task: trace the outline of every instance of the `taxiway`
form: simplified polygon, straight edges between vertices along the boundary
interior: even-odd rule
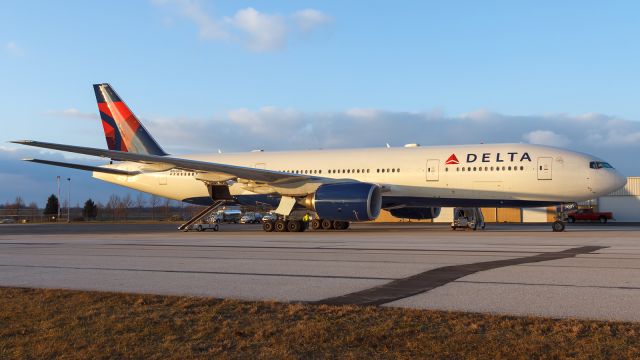
[[[486,231],[452,231],[444,225],[395,224],[391,225],[368,224],[356,225],[347,232],[264,233],[255,225],[226,225],[218,232],[176,232],[176,225],[53,224],[49,225],[0,225],[0,286],[58,288],[204,296],[252,300],[296,301],[333,304],[357,304],[498,313],[504,314],[640,321],[640,226],[592,225],[572,225],[563,233],[552,233],[547,225],[489,225]]]

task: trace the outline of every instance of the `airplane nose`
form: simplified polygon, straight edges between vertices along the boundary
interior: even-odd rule
[[[621,174],[617,172],[616,171],[615,178],[615,188],[616,190],[621,188],[625,186],[627,182],[627,178]]]

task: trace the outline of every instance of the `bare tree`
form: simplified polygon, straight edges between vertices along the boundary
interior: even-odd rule
[[[167,219],[169,218],[170,209],[171,203],[171,199],[165,198],[163,204],[164,214],[164,218]]]
[[[120,203],[120,199],[118,195],[114,194],[112,194],[109,198],[109,199],[106,205],[106,209],[112,213],[112,220],[115,221],[116,219],[116,215],[119,203]]]
[[[16,212],[16,215],[19,215],[21,209],[25,207],[25,204],[23,199],[21,196],[17,196],[14,203],[15,208]]]
[[[127,193],[121,200],[119,204],[119,206],[122,211],[123,217],[124,215],[124,220],[127,221],[128,219],[128,211],[132,206],[134,203],[132,199],[130,194]]]
[[[136,206],[138,209],[138,217],[141,218],[142,218],[142,213],[144,205],[145,207],[146,201],[145,196],[143,192],[138,192],[135,200]]]
[[[149,202],[151,207],[151,216],[152,220],[155,220],[155,211],[156,207],[160,204],[160,199],[158,196],[154,195],[152,195]]]
[[[100,217],[102,220],[104,217],[102,214],[103,211],[106,210],[107,210],[105,206],[105,205],[98,201],[98,202],[95,203],[97,209],[98,217]]]

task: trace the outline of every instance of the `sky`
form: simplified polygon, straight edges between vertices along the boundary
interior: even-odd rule
[[[19,196],[43,206],[47,195],[56,191],[55,177],[71,178],[73,203],[92,197],[105,202],[111,193],[124,193],[123,189],[91,179],[89,173],[20,162],[22,156],[99,163],[96,159],[30,149],[7,143],[11,140],[28,139],[106,148],[91,85],[109,81],[163,147],[171,153],[332,148],[417,144],[432,145],[503,142],[548,144],[585,152],[606,159],[628,176],[640,175],[640,164],[635,157],[640,149],[640,28],[640,2],[634,1],[358,1],[239,1],[151,0],[98,2],[6,0],[0,4],[0,203]]]

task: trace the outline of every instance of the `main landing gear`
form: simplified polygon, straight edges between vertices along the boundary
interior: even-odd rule
[[[310,222],[311,223],[299,220],[289,220],[279,219],[275,221],[267,221],[263,222],[263,230],[267,232],[303,232],[310,227],[314,230],[345,230],[349,228],[350,223],[346,221],[336,221],[325,219],[315,219]]]
[[[345,230],[349,228],[350,223],[347,221],[342,221],[323,219],[314,219],[311,223],[311,228],[314,230]]]
[[[301,232],[305,231],[308,227],[308,223],[300,220],[289,220],[279,219],[276,221],[267,221],[263,222],[263,230],[267,232],[274,232],[272,231],[281,232]]]

